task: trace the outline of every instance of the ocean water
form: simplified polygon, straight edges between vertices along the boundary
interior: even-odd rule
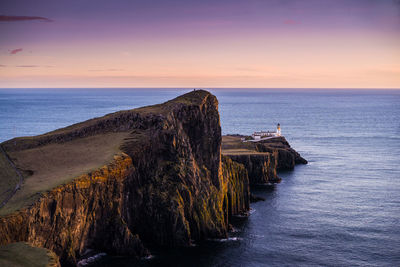
[[[292,146],[308,160],[310,164],[297,166],[294,171],[279,173],[283,180],[279,185],[253,187],[255,194],[264,197],[266,201],[251,204],[252,212],[251,217],[235,219],[235,230],[227,240],[210,240],[191,248],[163,251],[152,251],[154,257],[139,262],[123,257],[107,257],[97,265],[106,266],[237,266],[400,266],[400,90],[394,90],[271,90],[226,90],[211,90],[219,99],[223,134],[232,133],[250,134],[256,130],[274,130],[277,123],[281,124],[283,133]],[[16,136],[35,135],[118,110],[163,102],[189,90],[149,89],[22,90],[0,89],[0,142]]]

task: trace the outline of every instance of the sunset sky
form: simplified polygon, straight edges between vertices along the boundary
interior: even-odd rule
[[[188,0],[77,0],[73,1],[37,0],[0,0],[0,88],[27,87],[204,87],[298,88],[400,88],[400,1],[393,0],[217,0],[192,1]]]

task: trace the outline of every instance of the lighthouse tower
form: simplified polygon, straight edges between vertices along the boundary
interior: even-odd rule
[[[281,136],[281,128],[279,122],[277,125],[277,129],[276,134],[277,136]]]

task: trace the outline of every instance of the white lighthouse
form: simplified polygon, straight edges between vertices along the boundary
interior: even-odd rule
[[[256,142],[262,140],[268,139],[281,136],[281,128],[279,122],[275,131],[257,131],[252,134],[252,140],[242,140],[245,142],[249,141],[250,142]]]
[[[277,127],[276,134],[277,136],[281,136],[281,128],[279,123],[278,122]]]

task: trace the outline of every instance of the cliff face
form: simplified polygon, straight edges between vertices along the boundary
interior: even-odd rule
[[[230,158],[236,162],[243,164],[248,172],[248,175],[250,179],[250,184],[254,184],[275,183],[280,182],[280,179],[277,174],[278,156],[278,152],[271,152],[273,153],[255,154],[228,155]]]
[[[250,198],[247,172],[243,166],[227,158],[221,159],[221,133],[218,110],[218,102],[214,96],[204,91],[196,91],[160,105],[111,114],[34,138],[18,139],[18,146],[13,146],[11,141],[1,144],[7,152],[34,148],[54,143],[64,143],[87,136],[116,132],[127,132],[131,133],[120,145],[121,152],[107,165],[77,178],[72,181],[41,194],[40,198],[29,207],[25,207],[16,212],[0,218],[0,244],[6,244],[18,241],[28,241],[36,246],[48,248],[55,252],[60,258],[63,264],[74,264],[89,248],[116,254],[128,254],[140,257],[148,254],[146,247],[150,245],[165,246],[189,246],[193,240],[223,237],[227,235],[230,216],[248,211]]]
[[[228,213],[228,220],[232,215],[236,215],[245,213],[249,210],[250,198],[250,191],[248,175],[247,171],[244,165],[237,163],[226,156],[222,156],[223,169],[223,175],[224,179],[228,181],[228,188],[226,196],[224,200],[224,206],[227,207]]]
[[[140,237],[147,242],[165,246],[190,245],[192,239],[196,240],[208,237],[218,237],[225,236],[227,232],[227,223],[224,215],[223,200],[227,191],[227,183],[221,175],[221,155],[220,151],[221,137],[217,101],[214,96],[207,94],[198,105],[190,105],[180,104],[172,106],[166,117],[150,129],[141,129],[140,138],[126,143],[121,149],[131,157],[136,170],[127,182],[127,200],[130,204],[123,212],[130,227],[136,229],[140,233]]]

